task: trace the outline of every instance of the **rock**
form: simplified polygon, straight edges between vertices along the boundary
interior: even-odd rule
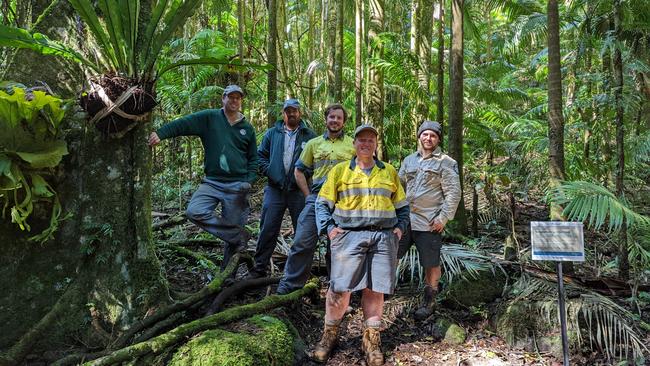
[[[238,324],[237,328],[242,330],[236,332],[219,329],[207,331],[178,348],[168,365],[173,366],[221,366],[234,365],[240,366],[257,365],[291,365],[294,361],[294,338],[291,331],[284,322],[274,317],[259,315]]]
[[[453,307],[460,307],[469,308],[469,307],[491,302],[500,297],[506,284],[507,276],[500,270],[495,268],[495,273],[488,271],[480,271],[477,279],[468,275],[464,278],[457,278],[447,286],[444,292],[445,305]]]
[[[439,330],[443,336],[443,340],[451,344],[459,345],[464,343],[467,337],[467,333],[464,328],[463,328],[447,319],[441,318],[436,321],[436,325]]]

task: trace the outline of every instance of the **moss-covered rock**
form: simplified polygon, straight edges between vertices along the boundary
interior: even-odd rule
[[[465,276],[465,278],[459,278],[450,283],[445,290],[444,294],[445,304],[454,307],[462,307],[469,308],[469,307],[491,302],[500,297],[506,284],[506,276],[501,270],[497,270],[493,273],[492,271],[481,271],[476,279],[470,276]]]
[[[273,317],[267,316],[254,316],[236,327],[242,331],[229,331],[220,329],[207,331],[178,348],[168,366],[198,366],[202,365],[216,366],[279,365],[292,365],[294,358],[294,338],[291,331],[284,322]]]
[[[454,323],[449,320],[444,318],[441,318],[436,321],[436,325],[439,330],[441,335],[443,335],[443,340],[451,344],[459,345],[464,343],[467,337],[467,333],[464,328]]]

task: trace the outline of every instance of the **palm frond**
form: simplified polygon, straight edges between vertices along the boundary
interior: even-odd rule
[[[633,357],[643,356],[643,352],[649,350],[634,326],[635,322],[633,314],[606,297],[602,295],[574,285],[566,284],[567,299],[566,303],[567,321],[567,328],[578,332],[578,341],[582,343],[584,339],[589,339],[590,346],[593,350],[594,345],[603,350],[610,360],[616,358],[627,359],[630,349]],[[518,302],[525,301],[535,309],[548,325],[558,326],[559,311],[557,303],[557,286],[556,282],[533,277],[524,273],[512,287],[513,301]]]
[[[626,203],[619,199],[611,192],[607,189],[597,184],[583,181],[565,181],[552,191],[550,196],[551,200],[565,207],[563,213],[571,220],[576,220],[585,222],[596,231],[608,222],[608,231],[621,230],[624,218],[628,227],[641,226],[650,226],[650,218],[637,213],[630,209]]]
[[[447,281],[452,282],[457,277],[468,276],[472,278],[478,278],[481,271],[491,271],[494,273],[497,268],[503,271],[499,265],[491,261],[491,258],[473,249],[457,244],[445,244],[441,250],[441,263],[444,268],[444,276]]]

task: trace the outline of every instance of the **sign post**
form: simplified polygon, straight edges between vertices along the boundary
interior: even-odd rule
[[[584,261],[584,251],[583,224],[580,222],[537,222],[533,221],[531,224],[531,234],[532,260],[551,260],[556,261],[558,281],[558,303],[560,315],[561,331],[564,361],[564,366],[569,366],[569,352],[566,319],[565,302],[565,294],[563,280],[563,274],[562,261]]]

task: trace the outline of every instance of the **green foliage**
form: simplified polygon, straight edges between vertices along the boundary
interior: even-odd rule
[[[630,349],[634,358],[643,358],[643,352],[649,351],[635,325],[634,314],[602,295],[570,284],[565,284],[567,295],[567,318],[569,331],[578,331],[579,343],[588,338],[591,349],[595,345],[605,351],[605,355],[610,359],[627,359]],[[513,303],[527,304],[543,318],[547,324],[557,325],[558,321],[557,292],[557,285],[552,282],[523,274],[517,282],[512,286]]]
[[[609,231],[622,229],[624,219],[627,227],[642,226],[650,226],[650,218],[639,214],[629,208],[627,204],[618,198],[611,192],[605,188],[599,185],[582,181],[577,181],[573,182],[564,182],[556,189],[551,194],[551,199],[560,205],[564,206],[563,214],[571,220],[586,221],[589,226],[597,230],[607,223]]]
[[[9,207],[11,220],[22,230],[32,230],[26,219],[34,212],[34,203],[45,202],[52,205],[49,227],[29,239],[42,243],[52,238],[61,220],[61,206],[56,192],[48,181],[53,169],[58,166],[63,156],[68,153],[66,142],[59,137],[59,126],[65,113],[61,100],[38,90],[31,91],[27,89],[11,86],[5,91],[0,90],[0,197],[3,201],[2,218],[7,219],[6,211]]]

